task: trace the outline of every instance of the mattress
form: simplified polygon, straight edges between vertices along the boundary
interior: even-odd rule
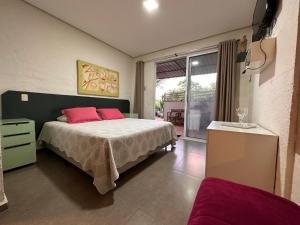
[[[188,225],[300,225],[300,207],[296,204],[283,198],[277,196],[265,191],[231,182],[215,178],[206,178],[202,183],[198,192],[189,220]]]
[[[46,122],[43,127],[38,140],[39,143],[45,143],[55,147],[64,153],[68,157],[79,163],[81,168],[85,171],[92,174],[94,181],[93,182],[99,193],[104,194],[116,186],[115,182],[119,176],[118,169],[131,162],[135,161],[142,156],[146,155],[150,152],[167,143],[171,143],[175,144],[177,137],[174,126],[169,122],[150,120],[126,118],[127,119],[97,121],[77,124],[70,124],[63,122],[56,121]]]

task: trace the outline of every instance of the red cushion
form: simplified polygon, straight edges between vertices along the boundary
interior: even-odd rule
[[[300,207],[296,204],[283,198],[279,197],[267,192],[254,188],[215,178],[206,178],[202,183],[197,195],[189,220],[188,225],[270,225],[300,225]]]
[[[68,123],[79,123],[93,121],[97,121],[101,120],[101,119],[97,113],[95,107],[77,107],[79,108],[74,108],[64,109],[63,112],[66,115]]]
[[[120,119],[124,119],[126,117],[118,110],[120,109],[114,108],[101,108],[96,110],[98,111],[96,112],[99,112],[101,116],[104,120]]]

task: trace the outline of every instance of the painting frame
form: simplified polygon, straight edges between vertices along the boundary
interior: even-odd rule
[[[77,93],[83,95],[90,95],[110,97],[119,97],[119,71],[114,70],[91,63],[81,60],[77,60],[76,65],[77,63]]]

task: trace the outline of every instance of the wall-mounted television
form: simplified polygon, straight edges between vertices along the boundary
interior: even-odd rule
[[[257,0],[253,17],[252,25],[253,31],[252,41],[258,41],[270,34],[271,32],[278,5],[278,0]]]

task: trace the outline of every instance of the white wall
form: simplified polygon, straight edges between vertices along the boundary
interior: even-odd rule
[[[266,70],[259,74],[253,76],[254,79],[253,86],[252,120],[257,123],[279,135],[279,152],[276,185],[276,193],[283,196],[290,198],[292,189],[292,168],[294,157],[294,148],[293,129],[293,125],[292,98],[294,91],[294,76],[298,23],[299,5],[299,0],[284,0],[280,7],[276,26],[272,35],[277,38],[277,51],[275,60]],[[300,189],[300,183],[298,183],[298,191],[293,187],[293,191],[298,192],[298,199],[293,197],[295,194],[292,193],[292,199],[300,203],[299,193]]]
[[[83,60],[119,71],[120,75],[120,98],[131,100],[133,84],[132,69],[132,58],[125,54],[88,35],[26,3],[20,0],[0,0],[0,82],[0,95],[7,90],[14,90],[73,95],[77,95],[77,81],[76,60],[79,59]]]
[[[145,118],[154,119],[155,90],[156,72],[156,65],[157,59],[167,56],[173,55],[176,53],[187,52],[191,52],[195,50],[202,49],[213,46],[216,46],[219,42],[231,39],[239,39],[243,37],[243,35],[247,35],[248,42],[250,42],[251,29],[249,28],[239,30],[230,32],[218,35],[204,39],[196,41],[181,45],[142,56],[134,59],[136,63],[136,61],[140,60],[145,61],[145,91],[144,112]],[[248,81],[248,76],[240,76],[240,88],[248,90],[244,91],[241,91],[241,93],[248,96],[238,97],[239,101],[241,101],[244,106],[248,106],[248,97],[250,89],[250,85]]]

